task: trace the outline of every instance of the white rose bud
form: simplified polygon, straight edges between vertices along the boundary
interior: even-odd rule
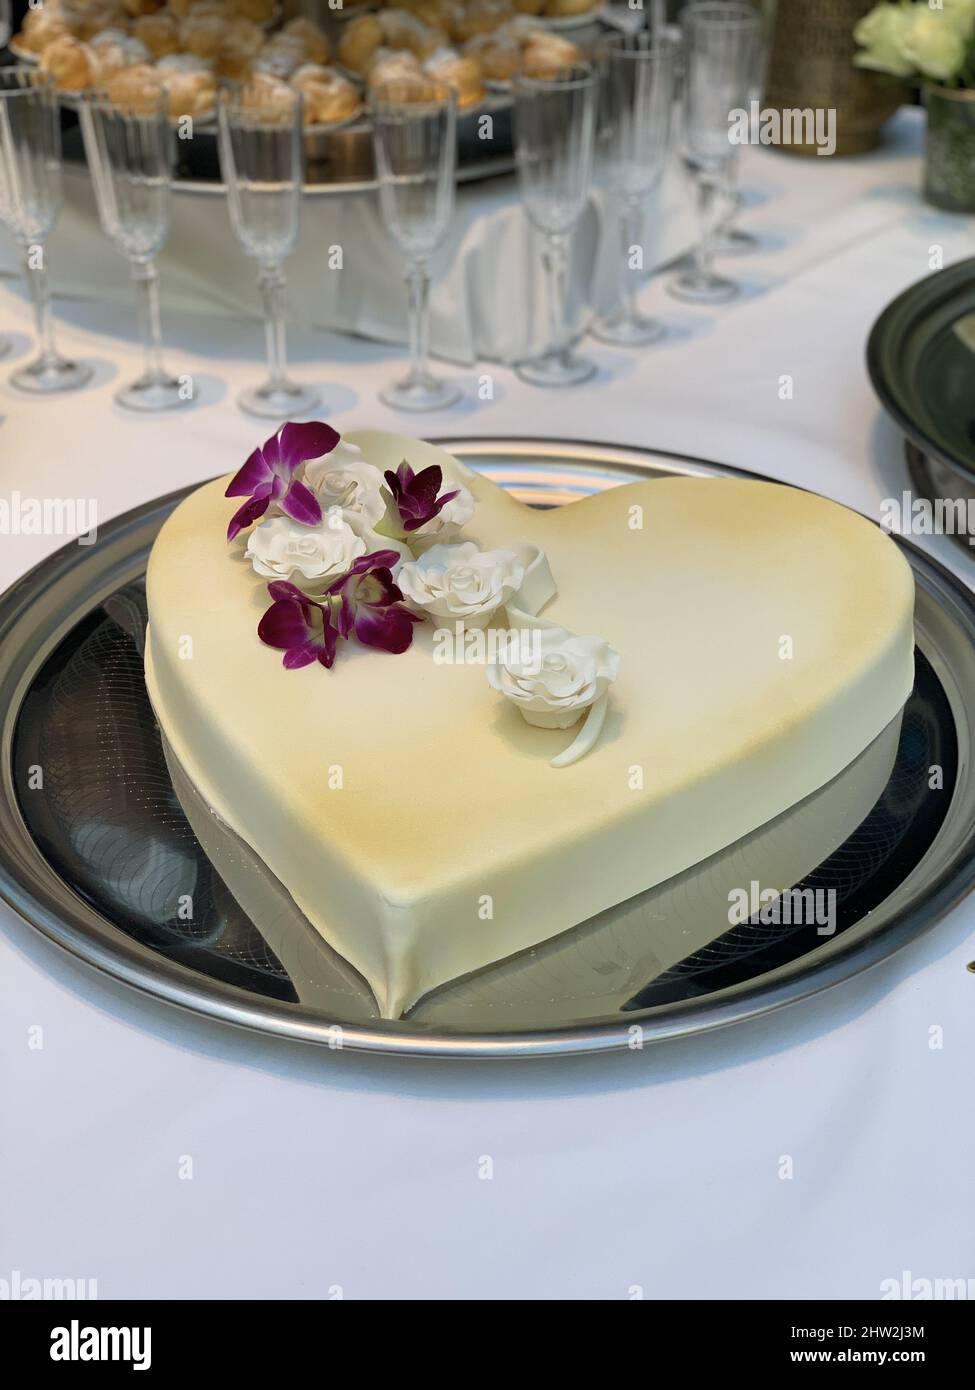
[[[442,491],[456,491],[457,495],[449,500],[432,520],[418,530],[409,534],[409,544],[414,554],[422,555],[434,545],[455,544],[459,542],[462,528],[472,519],[475,509],[475,500],[472,493],[461,484],[445,480]]]
[[[302,525],[285,516],[276,516],[264,521],[250,532],[245,553],[257,573],[266,579],[290,579],[309,594],[322,592],[330,582],[345,573],[358,557],[366,553],[366,542],[347,522],[331,517],[324,520],[321,525],[311,527]]]
[[[475,502],[472,493],[461,484],[444,483],[444,490],[455,491],[457,495],[444,504],[436,519],[443,524],[461,527],[467,524],[473,516],[475,508]]]
[[[601,698],[618,675],[620,656],[602,637],[573,635],[563,628],[543,628],[536,631],[541,654],[537,660],[522,660],[520,644],[514,644],[487,668],[487,678],[492,687],[515,704],[529,724],[549,728],[569,728],[597,700]]]
[[[407,600],[416,609],[436,618],[462,622],[467,628],[483,628],[492,616],[521,586],[525,569],[514,551],[504,549],[481,551],[473,541],[455,545],[434,545],[416,560],[404,562],[398,573],[397,582]]]
[[[360,517],[368,528],[373,528],[385,513],[385,504],[380,496],[384,478],[380,469],[367,462],[357,446],[340,441],[330,453],[306,464],[303,481],[316,493],[324,512],[339,506],[344,511]]]

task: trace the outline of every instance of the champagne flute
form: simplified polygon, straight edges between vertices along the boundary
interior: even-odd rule
[[[454,384],[434,376],[428,367],[429,305],[429,258],[446,234],[453,211],[456,152],[456,93],[447,85],[422,76],[392,80],[378,85],[371,95],[374,148],[382,216],[389,235],[406,258],[409,305],[410,370],[403,379],[380,392],[380,399],[394,409],[421,411],[446,408],[459,401],[461,393]]]
[[[170,218],[170,192],[173,146],[165,92],[148,91],[119,105],[100,92],[90,92],[79,108],[82,134],[103,230],[128,260],[137,293],[144,340],[145,362],[142,376],[115,392],[115,400],[126,409],[147,412],[179,408],[191,403],[192,393],[166,371],[162,357],[158,277],[154,259],[167,240]]]
[[[268,376],[262,384],[245,390],[237,400],[243,410],[258,417],[289,418],[306,414],[319,405],[320,395],[313,387],[296,383],[288,377],[284,307],[285,278],[283,264],[297,242],[303,182],[303,105],[300,93],[287,89],[275,94],[274,103],[260,105],[246,89],[221,92],[218,101],[218,139],[221,171],[227,190],[230,220],[242,250],[258,263],[265,324]]]
[[[703,0],[688,7],[683,17],[687,61],[684,82],[684,124],[688,163],[696,179],[701,236],[690,266],[667,285],[673,295],[691,303],[718,303],[733,298],[738,292],[737,284],[714,273],[712,266],[714,238],[721,216],[727,165],[735,151],[730,139],[731,112],[748,107],[761,31],[761,16],[751,5],[730,0]]]
[[[726,205],[726,211],[717,228],[714,240],[714,249],[718,255],[748,254],[760,246],[759,237],[734,225],[744,202],[737,186],[740,162],[740,147],[735,147],[724,169],[722,190]],[[754,64],[749,93],[749,110],[751,100],[761,101],[765,83],[765,74],[768,58],[768,40],[766,20],[757,0],[752,0],[760,16],[760,32],[755,45]]]
[[[550,317],[550,344],[540,356],[515,364],[516,374],[533,385],[564,386],[581,383],[595,374],[595,364],[572,351],[572,337],[566,322],[569,238],[585,207],[591,192],[598,78],[593,66],[579,63],[546,78],[516,76],[514,83],[515,150],[520,186],[529,220],[544,237],[543,263],[547,276]]]
[[[46,260],[46,240],[56,224],[61,208],[61,162],[59,112],[53,84],[43,75],[26,66],[0,69],[0,217],[21,248],[25,273],[34,304],[37,335],[40,347],[37,357],[11,374],[10,381],[15,387],[35,394],[75,389],[87,383],[92,375],[91,365],[65,360],[56,347]]]
[[[613,201],[620,239],[618,304],[612,314],[597,321],[593,333],[603,341],[622,346],[643,345],[657,340],[667,332],[662,323],[639,314],[636,307],[637,276],[630,267],[631,248],[640,243],[644,201],[662,176],[670,142],[676,70],[680,46],[672,36],[642,32],[629,41],[619,34],[605,41],[599,52],[601,82],[600,105],[600,137],[604,182]]]

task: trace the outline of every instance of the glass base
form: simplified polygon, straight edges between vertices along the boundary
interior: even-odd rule
[[[751,233],[735,228],[730,228],[718,234],[714,244],[716,255],[733,255],[750,254],[758,250],[760,245],[759,239]]]
[[[425,411],[449,408],[461,399],[462,392],[451,382],[425,373],[421,375],[411,375],[378,393],[380,400],[392,409],[407,411]]]
[[[586,381],[596,374],[596,365],[590,360],[566,349],[558,352],[552,352],[515,364],[515,373],[522,380],[529,384],[546,387],[560,387],[576,385]]]
[[[93,367],[84,363],[76,363],[60,357],[42,354],[29,363],[13,372],[9,378],[11,385],[22,391],[35,394],[50,393],[77,389],[88,383],[93,375]]]
[[[714,274],[703,275],[696,270],[691,269],[681,273],[669,282],[666,288],[671,295],[686,302],[707,304],[725,302],[737,296],[739,288],[735,282]]]
[[[320,404],[320,393],[313,388],[300,385],[286,379],[279,382],[266,382],[260,386],[247,389],[238,396],[237,403],[242,410],[254,416],[266,418],[287,419],[309,413]]]
[[[154,412],[181,408],[193,404],[193,396],[185,394],[185,386],[175,379],[164,375],[146,375],[133,382],[120,388],[115,394],[114,400],[125,409],[142,412]]]
[[[666,336],[667,328],[661,321],[637,314],[629,315],[619,313],[597,319],[591,329],[592,334],[599,340],[612,345],[625,346],[643,346],[659,341]]]

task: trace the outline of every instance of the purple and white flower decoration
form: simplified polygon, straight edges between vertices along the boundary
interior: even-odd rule
[[[404,606],[402,590],[393,582],[392,568],[400,559],[398,551],[384,550],[360,557],[346,575],[332,584],[327,592],[339,600],[337,620],[339,634],[347,639],[353,632],[362,644],[398,654],[406,650],[412,642],[413,626],[423,620]]]
[[[239,532],[264,515],[274,503],[281,512],[300,524],[315,525],[322,521],[322,509],[317,497],[297,474],[306,462],[331,452],[339,442],[340,436],[333,428],[322,422],[297,423],[289,422],[252,453],[228,486],[225,496],[248,498],[231,519],[226,537],[232,541]]]
[[[244,552],[258,574],[267,580],[271,604],[257,626],[261,642],[284,652],[283,663],[289,670],[316,663],[331,668],[341,641],[355,637],[364,646],[401,654],[411,645],[415,626],[424,620],[423,603],[407,604],[397,575],[405,560],[429,568],[429,560],[412,561],[407,544],[429,545],[437,535],[456,531],[473,515],[474,497],[463,485],[444,491],[440,465],[432,465],[416,473],[406,461],[384,475],[326,423],[287,423],[252,454],[227,487],[226,496],[246,498],[231,519],[227,534],[230,541],[251,526]],[[493,565],[474,561],[475,576],[465,596],[457,595],[460,609],[482,608],[485,622],[501,591],[511,591],[521,570],[512,554],[498,551]],[[378,531],[387,537],[387,548],[376,543]],[[463,571],[457,577],[461,590],[465,583]],[[413,578],[417,597],[421,582]]]
[[[620,656],[602,637],[575,634],[537,616],[556,590],[544,553],[533,547],[482,549],[475,542],[449,543],[474,513],[474,496],[462,484],[444,493],[442,469],[434,464],[416,473],[406,461],[384,475],[325,423],[287,424],[252,454],[228,486],[226,496],[247,498],[228,526],[228,540],[266,516],[249,534],[245,552],[258,574],[267,579],[271,603],[257,625],[260,641],[282,652],[285,669],[333,665],[340,641],[354,638],[367,647],[398,654],[410,648],[416,626],[428,618],[482,629],[503,606],[512,622],[537,628],[530,660],[516,643],[498,656],[486,671],[489,685],[518,709],[527,723],[543,729],[565,729],[581,724],[570,745],[551,759],[551,767],[571,766],[595,746],[605,721],[610,688],[619,673]]]
[[[289,581],[276,581],[268,585],[268,592],[273,601],[258,623],[258,635],[265,644],[284,651],[283,665],[288,669],[297,669],[317,661],[328,669],[333,665],[339,633],[332,623],[328,605],[311,600]]]
[[[416,474],[407,461],[403,460],[395,472],[388,470],[384,474],[386,486],[381,490],[386,506],[386,516],[375,526],[378,533],[400,540],[407,539],[436,518],[450,502],[458,496],[458,488],[442,494],[443,476],[440,465],[431,465]]]

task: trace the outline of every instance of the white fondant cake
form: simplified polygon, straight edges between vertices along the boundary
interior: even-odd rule
[[[396,1017],[432,988],[547,939],[723,850],[824,785],[855,759],[897,715],[913,684],[913,580],[891,539],[854,513],[811,494],[762,482],[676,478],[629,484],[550,512],[535,512],[432,446],[376,431],[345,436],[380,470],[440,465],[444,488],[466,487],[477,505],[456,541],[516,556],[461,575],[443,600],[442,566],[410,560],[408,545],[369,534],[367,550],[394,544],[412,569],[401,584],[417,613],[441,610],[413,627],[411,646],[397,654],[343,640],[330,670],[317,661],[293,670],[256,633],[269,601],[266,569],[292,552],[225,536],[239,501],[226,499],[227,477],[197,489],[168,518],[149,557],[146,675],[150,697],[170,749],[206,804],[259,856],[330,945],[365,977],[384,1015]],[[492,584],[507,602],[488,623],[564,629],[540,704],[517,670],[487,679],[484,664],[442,661],[436,630],[459,603],[473,628]],[[562,683],[570,634],[579,634],[591,686],[574,726],[558,727],[575,698]],[[551,766],[589,727],[586,756],[568,766]],[[355,562],[358,543],[326,538],[343,566]]]

